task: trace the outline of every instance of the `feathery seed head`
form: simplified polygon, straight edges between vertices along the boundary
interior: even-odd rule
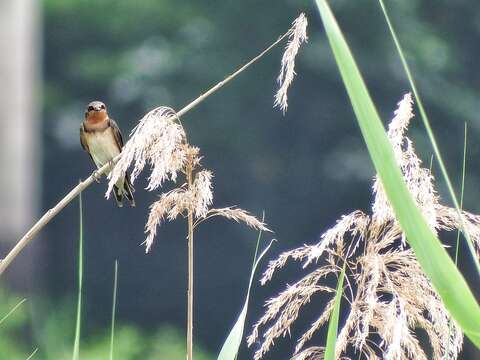
[[[316,292],[326,294],[329,300],[310,327],[299,339],[294,354],[294,359],[313,359],[322,358],[323,348],[307,345],[315,333],[327,322],[333,307],[335,290],[322,284],[326,277],[340,274],[338,263],[348,262],[346,278],[350,290],[349,299],[350,306],[348,315],[338,335],[336,345],[336,358],[342,358],[348,350],[353,350],[364,358],[371,360],[382,358],[400,360],[427,359],[426,344],[416,337],[417,328],[424,330],[428,338],[433,360],[456,359],[461,349],[463,340],[462,332],[450,316],[428,278],[423,272],[412,250],[403,242],[404,236],[385,194],[380,179],[376,176],[373,188],[374,198],[370,217],[358,210],[343,217],[334,226],[322,235],[318,244],[304,246],[281,254],[278,259],[271,261],[261,280],[262,284],[270,280],[275,272],[286,264],[287,260],[303,261],[303,268],[314,266],[309,273],[275,297],[267,301],[265,313],[255,325],[248,339],[249,346],[260,340],[260,346],[253,357],[258,360],[271,349],[276,339],[290,332],[290,328],[304,306]],[[434,231],[460,229],[461,222],[455,209],[440,204],[429,169],[423,168],[406,133],[410,121],[413,116],[411,95],[407,93],[401,102],[389,127],[388,136],[393,146],[396,158],[411,193]],[[480,216],[463,211],[463,219],[477,250],[480,250]],[[268,326],[264,333],[260,331],[264,326]]]
[[[293,22],[293,26],[290,32],[288,41],[281,62],[281,66],[280,73],[277,80],[279,87],[274,99],[274,107],[279,107],[285,115],[288,106],[288,90],[296,74],[295,69],[295,59],[302,44],[308,40],[307,33],[307,28],[308,22],[304,12]]]
[[[197,173],[191,190],[192,192],[192,206],[194,213],[197,218],[202,218],[206,217],[209,207],[213,203],[212,185],[211,181],[213,174],[207,170],[203,170]]]
[[[186,160],[186,152],[185,145],[186,137],[185,132],[176,115],[173,109],[166,107],[159,107],[146,114],[132,131],[129,141],[124,146],[121,157],[108,177],[109,179],[109,184],[107,192],[108,196],[117,180],[124,175],[128,168],[133,164],[133,169],[131,177],[133,183],[147,163],[152,168],[148,180],[147,190],[154,190],[161,186],[165,180],[170,180],[175,181],[178,173],[184,165]]]
[[[187,212],[192,210],[197,225],[202,221],[213,216],[222,216],[239,222],[241,221],[254,228],[269,231],[265,224],[243,210],[231,208],[219,209],[209,209],[213,201],[212,183],[213,173],[207,170],[197,169],[200,165],[200,148],[187,144],[184,130],[176,114],[170,108],[162,107],[153,110],[143,117],[133,131],[130,139],[125,146],[120,159],[109,176],[109,191],[120,177],[124,175],[128,168],[133,164],[132,182],[144,168],[147,163],[151,168],[147,190],[152,191],[162,186],[165,180],[175,181],[179,172],[191,177],[191,183],[185,183],[168,192],[161,194],[159,199],[150,206],[150,212],[145,227],[146,239],[144,243],[146,247],[146,252],[149,252],[157,233],[157,228],[166,220],[171,222],[179,216],[186,216]]]
[[[235,221],[238,223],[243,223],[248,226],[256,230],[259,230],[267,232],[272,232],[267,226],[267,224],[259,220],[254,216],[245,210],[239,208],[233,207],[225,207],[227,208],[212,209],[208,211],[206,218],[209,218],[217,216],[223,217],[227,219]]]

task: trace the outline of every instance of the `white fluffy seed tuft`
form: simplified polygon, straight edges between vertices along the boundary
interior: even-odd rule
[[[292,28],[289,35],[289,40],[286,46],[281,62],[281,66],[280,73],[277,79],[279,86],[279,88],[274,98],[274,107],[279,107],[285,115],[288,107],[288,90],[293,81],[296,74],[295,69],[295,59],[302,44],[308,40],[307,33],[307,28],[308,22],[306,16],[302,12],[298,18],[294,20]]]
[[[159,107],[146,114],[132,131],[129,141],[124,146],[121,157],[109,175],[109,183],[106,195],[108,197],[112,190],[114,185],[125,173],[129,167],[133,165],[133,170],[131,176],[131,181],[134,182],[137,177],[147,164],[152,168],[148,180],[147,190],[154,190],[161,186],[165,180],[176,180],[178,171],[180,171],[184,165],[186,160],[186,156],[184,143],[186,138],[185,132],[179,121],[173,109],[166,107]]]

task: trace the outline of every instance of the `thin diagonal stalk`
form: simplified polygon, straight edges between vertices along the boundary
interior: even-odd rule
[[[243,335],[247,314],[251,288],[256,269],[259,263],[271,246],[275,239],[272,239],[269,244],[260,254],[257,259],[257,257],[262,235],[262,230],[259,230],[250,274],[250,278],[247,290],[245,301],[242,309],[235,323],[222,346],[221,350],[216,360],[237,360],[239,349],[243,339]],[[265,212],[263,212],[262,219],[262,224],[265,220]]]
[[[409,67],[404,55],[403,51],[384,4],[383,0],[379,0],[379,2],[400,58],[416,100],[420,113],[430,141],[432,145],[435,155],[441,170],[442,175],[447,185],[448,190],[457,212],[459,218],[462,231],[464,233],[467,244],[477,269],[477,272],[480,276],[480,262],[477,256],[470,236],[466,228],[463,216],[461,212],[459,203],[456,196],[442,157],[434,135],[427,115],[422,102]]]
[[[28,357],[26,360],[31,360],[38,351],[38,348],[36,348]]]
[[[110,360],[113,360],[114,348],[114,333],[115,325],[116,309],[117,295],[118,273],[118,262],[119,261],[115,260],[114,275],[113,297],[112,304],[111,325],[110,349]]]
[[[115,164],[120,158],[122,154],[118,154],[110,163],[106,164],[91,174],[88,178],[81,182],[75,187],[52,208],[45,213],[28,231],[16,244],[3,260],[0,261],[0,276],[7,269],[10,264],[19,254],[27,244],[31,242],[40,231],[45,226],[67,205],[82,191],[89,187],[95,181],[96,177],[105,174],[109,169],[111,164]],[[176,113],[176,117],[182,116],[195,107],[236,77],[261,58],[286,38],[292,31],[292,27],[264,50],[234,72],[208,90]]]
[[[24,298],[11,309],[1,320],[0,318],[0,324],[1,324],[13,313],[28,299]]]
[[[461,188],[460,203],[460,207],[461,211],[463,209],[464,193],[465,183],[466,163],[467,141],[467,124],[465,121],[464,136],[464,141],[463,158],[462,167]],[[457,266],[459,252],[460,230],[458,230],[457,233],[456,243],[455,258],[455,263]]]
[[[464,137],[463,158],[462,165],[461,186],[460,207],[461,211],[463,209],[464,191],[465,184],[466,162],[467,140],[467,124],[465,121],[464,133]],[[460,241],[460,231],[458,228],[457,233],[455,251],[455,265],[458,266],[459,245]],[[452,334],[453,326],[453,322],[454,321],[450,320],[449,327],[449,340]],[[450,339],[447,344],[447,349],[446,353],[448,356],[450,349]]]

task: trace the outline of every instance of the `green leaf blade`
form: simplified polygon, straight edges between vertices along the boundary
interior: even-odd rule
[[[77,304],[77,311],[76,318],[75,335],[73,352],[72,356],[72,360],[79,360],[80,346],[81,321],[82,305],[83,281],[83,211],[82,194],[80,191],[79,198],[79,228],[78,269],[78,281]]]
[[[12,315],[23,303],[27,301],[27,299],[25,298],[21,300],[20,300],[8,313],[0,319],[0,325]]]
[[[388,139],[384,128],[352,55],[334,16],[325,0],[316,0],[317,5],[332,49],[344,83],[373,163],[397,218],[421,266],[433,284],[449,312],[472,342],[480,349],[480,308],[465,280],[454,264],[452,260],[428,225],[407,188],[401,172],[396,163],[392,147]]]
[[[480,260],[479,260],[469,233],[466,229],[465,223],[461,216],[462,200],[459,204],[444,162],[426,112],[422,101],[416,86],[410,69],[395,31],[392,24],[383,0],[379,0],[380,5],[396,48],[411,88],[416,100],[422,120],[424,124],[436,158],[440,167],[441,173],[445,181],[449,193],[455,208],[459,216],[461,224],[461,230],[464,234],[467,245],[477,270],[477,272],[480,276]]]
[[[326,346],[324,360],[335,360],[335,350],[337,337],[339,317],[340,313],[340,308],[341,300],[343,292],[343,287],[345,272],[345,263],[340,274],[336,291],[334,307],[329,322]]]
[[[118,260],[115,260],[114,271],[114,276],[113,293],[112,300],[111,323],[110,346],[109,359],[111,360],[115,359],[114,358],[114,336],[115,332],[116,310],[117,299],[118,277]]]
[[[242,341],[247,312],[251,287],[256,269],[263,256],[267,253],[271,246],[274,240],[272,240],[266,248],[262,252],[254,262],[252,266],[248,288],[246,297],[244,305],[241,312],[236,321],[223,345],[221,350],[216,360],[233,360],[236,358]],[[260,231],[257,243],[257,249],[260,241],[261,233]]]

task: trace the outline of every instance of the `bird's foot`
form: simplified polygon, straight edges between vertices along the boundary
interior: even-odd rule
[[[100,183],[100,179],[101,175],[99,174],[98,170],[95,170],[92,174],[92,176],[97,183]]]

